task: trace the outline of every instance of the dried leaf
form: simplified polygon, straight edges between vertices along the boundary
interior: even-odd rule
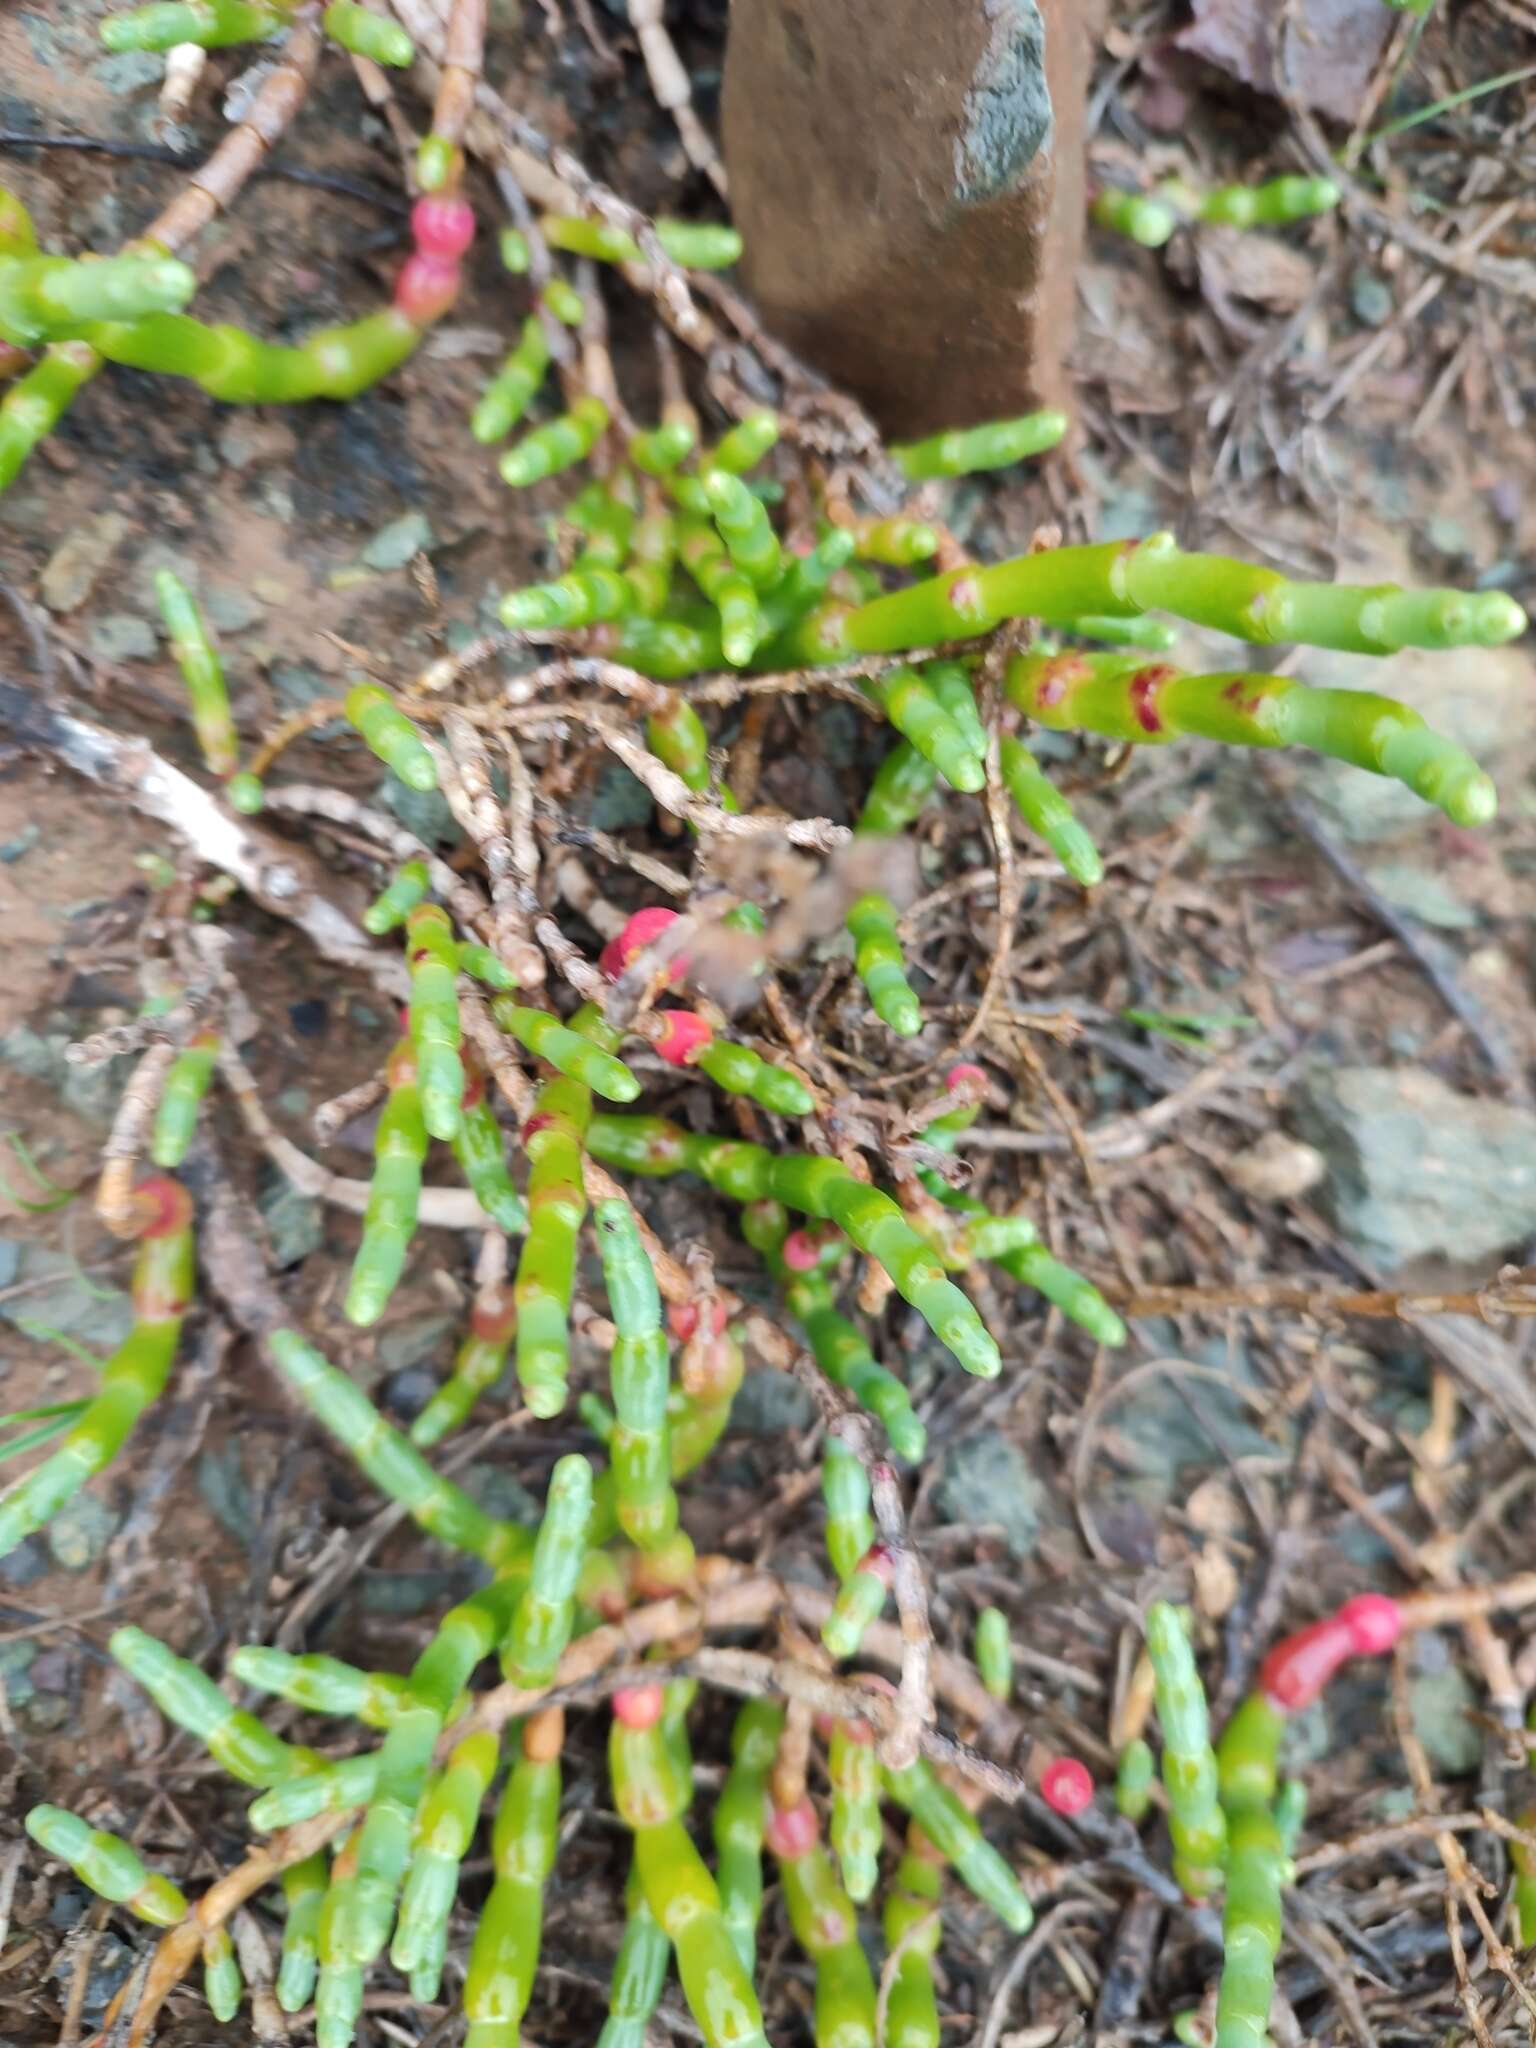
[[[1313,110],[1344,123],[1352,120],[1397,18],[1380,0],[1295,0],[1289,11],[1286,73],[1292,90]],[[1241,82],[1265,93],[1276,93],[1276,52],[1286,11],[1285,0],[1194,0],[1194,21],[1174,38],[1177,46],[1205,59]]]

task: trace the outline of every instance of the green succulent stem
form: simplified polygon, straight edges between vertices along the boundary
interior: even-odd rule
[[[1492,781],[1465,751],[1435,731],[1411,708],[1373,692],[1316,687],[1268,674],[1226,673],[1196,676],[1132,655],[1074,653],[1016,658],[1007,671],[1006,688],[1013,703],[1050,730],[1088,730],[1129,744],[1161,744],[1190,735],[1224,744],[1261,747],[1301,746],[1399,782],[1463,827],[1488,823],[1498,806]]]

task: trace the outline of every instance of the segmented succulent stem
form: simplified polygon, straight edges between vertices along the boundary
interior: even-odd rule
[[[867,1628],[879,1618],[891,1590],[892,1568],[889,1554],[881,1544],[872,1545],[840,1586],[830,1612],[821,1629],[821,1640],[830,1655],[842,1661],[857,1654]]]
[[[619,1102],[633,1101],[640,1092],[640,1082],[624,1063],[546,1011],[520,1006],[502,997],[493,1004],[493,1015],[499,1027],[556,1070],[607,1100]]]
[[[494,1775],[499,1755],[499,1739],[488,1731],[478,1731],[458,1743],[450,1753],[442,1773],[423,1800],[390,1953],[393,1966],[408,1974],[424,1966],[434,1955],[456,1898],[460,1865],[477,1829],[482,1801]]]
[[[428,1135],[423,1115],[414,1048],[404,1040],[395,1049],[387,1065],[388,1094],[374,1133],[374,1167],[359,1246],[351,1271],[344,1309],[349,1321],[365,1327],[375,1322],[384,1310],[402,1274],[416,1224]]]
[[[1210,1742],[1208,1709],[1185,1622],[1179,1611],[1164,1603],[1154,1603],[1147,1615],[1147,1648],[1153,1669],[1157,1710],[1163,1738],[1162,1778],[1167,1795],[1175,1875],[1188,1897],[1204,1897],[1218,1885],[1226,1853],[1226,1819],[1219,1796],[1216,1758]]]
[[[504,1135],[490,1102],[477,1082],[471,1084],[461,1111],[459,1129],[451,1141],[456,1159],[468,1185],[489,1219],[501,1230],[514,1235],[525,1232],[529,1221],[525,1202],[511,1180],[506,1161]]]
[[[125,1340],[102,1366],[98,1389],[52,1453],[0,1496],[0,1558],[52,1518],[84,1485],[115,1458],[145,1410],[163,1392],[177,1353],[181,1324],[195,1292],[195,1274],[191,1201],[180,1184],[166,1176],[144,1182],[135,1193],[146,1214],[129,1288],[135,1320]]]
[[[293,1747],[268,1731],[254,1716],[234,1704],[205,1673],[142,1630],[129,1626],[114,1630],[108,1644],[113,1658],[139,1683],[169,1720],[194,1735],[225,1770],[242,1783],[259,1787],[274,1787],[308,1770],[314,1761],[310,1752]]]
[[[464,1423],[478,1398],[502,1376],[517,1321],[513,1296],[498,1289],[488,1298],[477,1300],[471,1315],[471,1328],[456,1354],[452,1374],[433,1395],[411,1425],[410,1441],[424,1450]]]
[[[343,1911],[357,1855],[358,1834],[355,1830],[338,1850],[332,1861],[328,1887],[321,1907],[317,1932],[319,1975],[315,1998],[315,2029],[317,2048],[350,2048],[362,2008],[365,1975],[360,1965],[345,1959],[337,1950],[335,1935],[338,1914]]]
[[[222,2023],[232,2020],[238,2012],[243,1992],[243,1980],[228,1927],[219,1926],[204,1934],[202,1946],[204,1994],[213,2017]]]
[[[518,985],[516,977],[500,958],[488,947],[478,942],[460,940],[457,949],[457,961],[460,972],[470,975],[498,993],[514,990]]]
[[[860,1182],[838,1161],[806,1154],[773,1154],[751,1143],[692,1138],[662,1118],[602,1115],[593,1118],[586,1137],[590,1151],[605,1163],[644,1173],[695,1172],[731,1198],[747,1203],[769,1198],[839,1225],[854,1245],[887,1271],[897,1289],[969,1371],[993,1378],[1001,1367],[997,1349],[970,1300],[944,1277],[934,1256],[891,1198]]]
[[[87,325],[84,336],[101,357],[125,366],[184,378],[226,403],[301,403],[323,398],[342,401],[356,396],[396,368],[414,351],[426,329],[425,323],[393,304],[345,325],[315,332],[300,346],[267,343],[234,326],[209,324],[182,313],[153,313],[130,322],[101,320]]]
[[[848,611],[819,610],[775,653],[813,664],[981,635],[1009,617],[1033,617],[1060,625],[1087,614],[1126,617],[1157,609],[1263,645],[1289,642],[1377,655],[1409,646],[1501,645],[1525,630],[1525,614],[1504,592],[1410,591],[1397,587],[1293,582],[1274,571],[1222,556],[1181,552],[1170,533],[1157,533],[1138,541],[1066,547],[981,567],[966,566],[872,599]]]
[[[894,903],[882,893],[870,892],[857,899],[847,914],[846,924],[855,944],[855,968],[876,1013],[891,1031],[902,1037],[915,1037],[922,1029],[922,1007],[906,976],[905,961],[897,928],[900,916]]]
[[[160,52],[187,43],[209,50],[267,39],[281,27],[284,15],[277,9],[248,0],[153,0],[153,4],[108,16],[99,24],[102,45],[111,52],[139,51]],[[133,317],[124,313],[112,317]]]
[[[719,613],[721,647],[725,660],[733,666],[744,666],[750,659],[764,632],[758,589],[752,578],[735,564],[716,528],[698,518],[682,517],[677,523],[678,559]]]
[[[516,1525],[489,1517],[452,1481],[434,1472],[414,1446],[389,1424],[353,1380],[333,1366],[296,1331],[285,1329],[272,1332],[265,1341],[271,1356],[323,1426],[338,1440],[380,1492],[403,1505],[419,1526],[453,1548],[463,1550],[496,1568],[525,1558],[531,1547],[527,1532]]]
[[[778,414],[766,409],[749,414],[729,428],[709,453],[707,468],[739,475],[755,467],[777,442],[782,430]]]
[[[935,1773],[926,1760],[920,1758],[905,1771],[884,1771],[887,1792],[908,1812],[966,1887],[1016,1934],[1026,1933],[1033,1923],[1033,1910],[1008,1863],[986,1840],[975,1817]]]
[[[1011,1698],[1013,1686],[1013,1655],[1011,1637],[1007,1618],[999,1608],[988,1606],[977,1617],[974,1639],[974,1657],[982,1682],[992,1696],[1005,1702]]]
[[[289,2015],[303,2009],[313,1997],[318,1966],[318,1936],[322,1904],[330,1881],[327,1860],[323,1852],[318,1852],[285,1868],[280,1877],[286,1908],[275,1993],[279,2007]]]
[[[984,738],[979,748],[968,730],[946,710],[928,679],[916,668],[901,667],[862,682],[866,693],[878,704],[894,727],[959,791],[978,792],[985,784]]]
[[[542,323],[535,314],[525,319],[518,344],[507,356],[496,374],[485,387],[471,417],[471,431],[475,440],[485,446],[502,440],[522,418],[541,387],[552,359]]]
[[[1155,1760],[1150,1747],[1142,1737],[1136,1737],[1126,1743],[1118,1756],[1115,1789],[1115,1804],[1121,1815],[1137,1824],[1144,1818],[1151,1805],[1151,1789],[1156,1772]]]
[[[909,1827],[907,1845],[888,1892],[883,1910],[883,1930],[889,1955],[899,1957],[891,1983],[886,2012],[886,2048],[939,2048],[939,2025],[932,1965],[941,1936],[939,1910],[941,1862],[915,1823]]]
[[[0,255],[0,340],[27,349],[54,341],[92,339],[91,331],[97,322],[135,319],[180,308],[191,296],[197,280],[188,266],[169,256],[131,254],[82,260],[36,254]]]
[[[186,688],[194,730],[209,771],[225,780],[233,775],[238,765],[238,745],[220,658],[190,591],[169,569],[160,569],[155,576],[156,596]]]
[[[1216,2015],[1217,2048],[1266,2048],[1274,1985],[1274,1962],[1282,1934],[1281,1894],[1287,1858],[1273,1810],[1278,1778],[1278,1750],[1286,1716],[1260,1692],[1247,1699],[1227,1726],[1217,1753],[1219,1793],[1227,1824],[1226,1891],[1223,1918],[1223,1960]]]
[[[728,226],[710,223],[694,223],[660,217],[653,224],[664,253],[682,267],[713,270],[730,267],[741,258],[741,237]],[[549,247],[610,263],[644,263],[640,246],[620,228],[587,217],[546,214],[539,222]]]
[[[732,471],[716,469],[706,472],[701,483],[711,515],[735,567],[759,590],[773,584],[781,568],[781,548],[763,503]]]
[[[66,1863],[80,1881],[98,1896],[124,1906],[137,1917],[155,1926],[168,1927],[185,1917],[189,1909],[184,1895],[169,1879],[149,1871],[131,1845],[113,1833],[95,1829],[78,1816],[56,1806],[43,1804],[32,1807],[23,1821],[28,1834],[47,1853]]]
[[[321,20],[327,35],[350,53],[393,68],[408,68],[415,60],[415,46],[403,27],[353,0],[331,0]]]
[[[437,789],[436,769],[416,727],[394,704],[386,691],[367,682],[350,687],[344,700],[344,714],[372,753],[406,784],[421,793]]]
[[[1103,863],[1095,844],[1076,818],[1067,800],[1055,789],[1025,742],[1016,736],[1005,736],[1000,743],[1000,767],[1004,783],[1025,824],[1046,843],[1069,875],[1087,888],[1096,885],[1103,878]]]
[[[593,1481],[590,1463],[577,1453],[558,1459],[551,1474],[542,1518],[534,1544],[528,1582],[519,1600],[501,1653],[505,1676],[527,1689],[549,1683],[574,1627],[575,1601],[592,1514]]]
[[[768,1836],[776,1850],[781,1888],[794,1934],[815,1966],[814,2034],[822,2048],[876,2048],[876,1991],[873,1976],[858,1938],[856,1911],[851,1897],[839,1882],[831,1860],[817,1838],[815,1810],[808,1803],[788,1814],[775,1814]]]
[[[626,1535],[642,1550],[652,1550],[669,1538],[677,1526],[677,1500],[671,1484],[667,1416],[669,1364],[656,1279],[629,1202],[617,1199],[599,1204],[593,1216],[616,1335],[609,1359],[609,1381],[615,1421],[609,1444],[619,1522]]]
[[[840,1719],[834,1721],[828,1740],[828,1773],[831,1790],[830,1841],[848,1897],[858,1905],[874,1895],[882,1837],[880,1811],[881,1777],[871,1733],[864,1723]]]
[[[611,1976],[608,2013],[597,2039],[596,2048],[644,2048],[647,2028],[662,1993],[671,1951],[670,1942],[648,1906],[633,1864],[626,1888],[626,1915],[624,1931]]]
[[[875,1530],[870,1511],[871,1492],[868,1477],[860,1460],[838,1439],[828,1438],[822,1456],[822,1488],[826,1517],[825,1538],[829,1561],[840,1584],[850,1579],[875,1541]]]
[[[521,1135],[530,1164],[528,1199],[530,1219],[517,1270],[514,1291],[517,1313],[515,1361],[518,1380],[533,1414],[544,1417],[559,1414],[565,1403],[569,1356],[568,1324],[578,1235],[587,1210],[581,1167],[582,1144],[591,1113],[590,1091],[579,1082],[561,1077],[545,1083],[539,1090],[531,1116]]]
[[[1255,673],[1186,674],[1164,663],[1148,663],[1135,656],[1077,653],[1050,657],[1023,656],[1010,664],[1005,687],[1019,708],[1052,730],[1087,730],[1133,744],[1162,744],[1191,734],[1226,744],[1264,747],[1301,746],[1399,782],[1463,827],[1488,823],[1498,806],[1492,781],[1465,751],[1432,729],[1411,708],[1372,692],[1314,687],[1287,678]],[[1435,597],[1436,593],[1401,593],[1406,597]]]
[[[859,836],[893,836],[905,830],[919,816],[936,786],[939,770],[907,740],[903,739],[890,749],[876,770],[854,829]]]
[[[621,1817],[634,1833],[636,1866],[650,1911],[674,1947],[684,1996],[709,2048],[765,2048],[761,2014],[748,1973],[722,1917],[720,1893],[680,1820],[692,1797],[691,1777],[682,1774],[659,1714],[647,1727],[628,1726],[622,1718],[623,1696],[617,1697],[609,1757],[615,1802]]]
[[[531,1997],[541,1946],[544,1889],[556,1854],[561,1783],[559,1709],[533,1717],[524,1727],[522,1752],[509,1777],[496,1812],[492,1838],[494,1882],[474,1935],[462,2001],[469,2026],[464,2048],[519,2048],[519,2024]]]
[[[566,413],[528,432],[500,460],[499,473],[506,484],[522,488],[570,468],[590,454],[609,424],[608,408],[598,399],[589,395],[577,399]]]
[[[0,395],[0,493],[7,489],[20,472],[35,447],[56,426],[82,386],[101,368],[101,356],[85,342],[68,342],[51,345],[42,359]]]
[[[767,1805],[767,1789],[785,1716],[776,1701],[749,1700],[739,1709],[732,1728],[731,1763],[716,1805],[712,1827],[722,1919],[749,1980],[755,1973],[757,1928],[763,1897],[762,1851]]]
[[[430,875],[424,860],[406,861],[380,894],[365,910],[360,921],[366,931],[380,936],[404,923],[408,914],[425,901],[430,891]]]
[[[406,922],[406,946],[410,975],[409,1026],[423,1121],[430,1136],[449,1142],[459,1136],[466,1079],[460,1049],[462,1038],[457,989],[458,951],[452,924],[442,907],[427,902],[409,913]]]
[[[247,1645],[235,1649],[230,1660],[230,1673],[240,1681],[311,1711],[358,1719],[371,1728],[387,1728],[399,1714],[407,1681],[393,1673],[364,1671],[341,1660],[319,1654],[295,1655],[274,1647]]]
[[[1050,449],[1062,439],[1068,424],[1065,413],[1047,410],[1024,416],[987,423],[968,429],[948,431],[914,443],[893,446],[890,451],[908,478],[915,481],[939,477],[952,477],[1007,466]]]
[[[642,430],[631,437],[627,451],[629,458],[637,468],[650,475],[659,477],[667,475],[692,453],[698,441],[694,428],[688,418],[678,415],[665,419],[654,429]]]

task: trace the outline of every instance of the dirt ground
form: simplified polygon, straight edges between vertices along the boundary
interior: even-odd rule
[[[1536,666],[1529,641],[1498,653],[1395,657],[1370,675],[1479,752],[1500,785],[1498,822],[1473,836],[1329,763],[1060,742],[1050,758],[1108,856],[1109,879],[1090,902],[1027,846],[1008,992],[984,1043],[997,1088],[975,1186],[1031,1196],[1047,1240],[1134,1312],[1131,1348],[1113,1357],[1000,1282],[976,1290],[1005,1358],[999,1381],[966,1381],[898,1303],[880,1326],[931,1433],[912,1513],[940,1641],[964,1647],[977,1606],[1002,1604],[1022,1645],[1019,1702],[1038,1735],[1112,1776],[1111,1736],[1149,1600],[1190,1598],[1221,1714],[1239,1698],[1267,1641],[1366,1584],[1401,1591],[1507,1579],[1530,1563],[1536,1431],[1528,1321],[1505,1315],[1365,1318],[1262,1306],[1266,1285],[1318,1303],[1346,1289],[1473,1290],[1535,1254],[1532,974],[1536,972]],[[1079,437],[1067,459],[955,491],[954,531],[989,558],[1055,523],[1070,540],[1150,531],[1311,573],[1499,587],[1536,606],[1536,341],[1524,296],[1479,264],[1536,262],[1536,100],[1527,74],[1361,150],[1354,172],[1376,206],[1452,252],[1442,268],[1349,211],[1280,235],[1184,234],[1159,255],[1094,235],[1080,288]],[[0,675],[42,686],[195,767],[149,585],[165,563],[191,580],[221,636],[241,731],[258,735],[368,661],[401,680],[492,622],[495,594],[548,571],[558,489],[507,493],[464,421],[524,307],[483,236],[470,292],[406,369],[351,405],[243,411],[126,370],[100,377],[0,503]],[[112,1670],[110,1628],[138,1621],[217,1673],[230,1644],[265,1640],[402,1669],[468,1576],[379,1502],[215,1314],[196,1322],[173,1393],[80,1511],[0,1564],[0,2044],[84,2040],[146,1943],[23,1843],[18,1817],[40,1797],[86,1808],[195,1890],[240,1859],[244,1798]],[[1446,1868],[1422,1815],[1530,1805],[1521,1729],[1536,1645],[1518,1613],[1421,1635],[1395,1668],[1345,1679],[1295,1732],[1310,1799],[1281,1958],[1275,2041],[1422,2042],[1460,2036],[1530,2038],[1528,1964],[1503,1977],[1472,1919],[1448,1932]],[[164,830],[0,735],[0,1054],[7,1152],[0,1159],[0,1409],[74,1398],[120,1330],[128,1256],[65,1191],[88,1192],[127,1062],[71,1065],[64,1048],[136,1013],[141,958],[201,874]],[[1157,2041],[1208,1992],[1211,1953],[1120,1845],[1054,1822],[1038,1805],[987,1822],[1041,1899],[1025,1963],[977,1908],[947,1910],[941,2000],[947,2041],[1049,2048],[1083,2038]],[[402,255],[406,216],[390,133],[336,61],[281,153],[321,185],[263,177],[199,247],[199,312],[283,337],[376,303]],[[156,69],[100,57],[95,0],[42,0],[0,19],[0,164],[50,240],[108,248],[135,232],[186,174],[152,138]],[[1092,97],[1094,177],[1258,178],[1304,163],[1292,110],[1175,43],[1188,9],[1117,7]],[[360,1336],[338,1309],[357,1222],[281,1189],[224,1099],[214,1098],[219,1153],[274,1235],[284,1298],[398,1419],[444,1372],[472,1293],[470,1242],[431,1231],[381,1325]],[[621,10],[502,2],[490,70],[520,108],[646,209],[705,213],[710,198],[651,99]],[[312,1112],[380,1064],[393,1032],[374,990],[317,960],[297,931],[237,898],[217,911],[257,1024],[245,1051],[278,1128],[313,1153]],[[794,1385],[753,1372],[729,1438],[688,1494],[694,1535],[792,1577],[821,1576],[815,1416]],[[603,2016],[621,1860],[595,1725],[572,1735],[564,1831],[527,2039],[589,2041]],[[996,945],[996,883],[980,805],[956,798],[924,821],[923,883],[937,898],[917,943],[937,1063],[973,1008]],[[1394,28],[1362,94],[1355,137],[1536,61],[1536,16],[1514,0],[1475,0]],[[879,749],[878,728],[834,696],[774,700],[761,795],[792,813],[850,820]],[[574,1423],[514,1430],[502,1406],[450,1464],[484,1503],[515,1514],[582,1434]],[[889,1059],[835,947],[787,972],[785,984],[861,1085],[879,1092]],[[556,781],[568,819],[677,858],[638,786],[574,740]],[[731,1285],[753,1287],[750,1255],[695,1188],[659,1181],[639,1193],[668,1245],[704,1237]],[[774,2041],[809,2040],[809,1975],[772,1908],[763,1946]],[[386,1973],[360,2038],[422,2044],[454,2040],[448,2001],[419,2010]],[[648,310],[613,287],[614,358],[638,414],[656,409]],[[327,728],[284,757],[288,774],[371,796],[378,768]],[[345,906],[364,903],[380,871],[344,827],[309,833]],[[671,15],[710,114],[722,11],[694,0]],[[1509,1847],[1491,1826],[1457,1825],[1500,1929]],[[183,2044],[252,2039],[181,1992],[159,2038]],[[366,1118],[322,1156],[334,1172],[367,1174]],[[1321,656],[1296,665],[1311,681],[1365,681],[1366,663]],[[704,1127],[703,1091],[667,1082],[655,1104]],[[708,1784],[726,1750],[719,1707],[695,1731]],[[670,1991],[656,2038],[697,2038]],[[192,117],[200,151],[218,135],[218,91]],[[602,882],[628,908],[646,891],[622,870]],[[1180,658],[1231,661],[1190,630]]]

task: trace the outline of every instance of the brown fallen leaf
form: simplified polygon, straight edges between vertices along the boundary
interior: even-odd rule
[[[1294,0],[1290,13],[1287,74],[1293,89],[1314,111],[1341,122],[1352,121],[1398,17],[1379,0]],[[1276,92],[1275,59],[1285,0],[1193,0],[1194,20],[1173,39],[1178,47],[1201,57],[1239,81],[1269,95]]]

